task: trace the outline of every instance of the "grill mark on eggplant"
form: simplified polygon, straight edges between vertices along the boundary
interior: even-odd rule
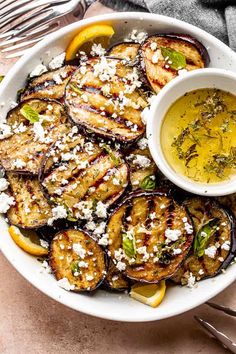
[[[83,109],[83,110],[97,114],[110,120],[111,121],[118,123],[124,128],[128,131],[130,132],[132,130],[124,123],[130,121],[124,117],[119,116],[115,117],[112,117],[110,113],[106,110],[100,110],[90,104],[74,104],[72,105],[76,108]],[[143,128],[137,125],[137,131],[143,130],[141,129]],[[110,132],[112,131],[106,128],[102,128],[108,132]]]
[[[72,172],[71,170],[72,174],[68,179],[67,177],[68,184],[64,186],[62,185],[59,186],[59,187],[62,191],[63,194],[65,192],[70,188],[71,184],[70,182],[75,182],[75,180],[79,178],[84,172],[89,170],[90,167],[98,162],[104,157],[106,156],[106,153],[103,151],[101,151],[98,155],[94,156],[92,160],[91,158],[89,165],[86,168],[80,169],[74,174],[73,175],[73,170]],[[50,195],[53,197],[57,197],[57,194],[52,193],[54,194]]]
[[[173,224],[174,214],[175,208],[174,204],[170,204],[167,209],[166,223],[168,228],[171,228]]]

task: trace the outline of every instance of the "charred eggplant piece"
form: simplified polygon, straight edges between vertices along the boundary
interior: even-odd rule
[[[139,192],[133,193],[120,204],[111,216],[108,222],[106,231],[109,237],[109,244],[108,248],[111,257],[117,268],[125,274],[128,278],[143,282],[156,283],[163,279],[166,279],[172,276],[180,266],[187,254],[191,246],[193,239],[193,233],[191,221],[184,207],[176,203],[172,198],[161,192],[155,191],[153,192]]]
[[[69,282],[70,289],[76,292],[85,291],[91,291],[96,289],[103,281],[106,275],[107,265],[105,253],[102,249],[88,234],[81,230],[72,230],[61,231],[55,236],[51,244],[50,253],[50,265],[55,276],[58,281],[64,279]]]
[[[41,190],[39,182],[37,177],[16,174],[8,172],[7,174],[7,178],[10,184],[9,188],[11,194],[15,200],[15,205],[10,208],[7,214],[10,223],[19,227],[24,228],[37,228],[41,227],[47,223],[49,218],[52,217],[51,208],[47,200],[44,196]]]
[[[141,65],[153,90],[157,93],[170,81],[175,77],[181,73],[181,70],[185,70],[189,71],[202,68],[208,65],[209,61],[209,56],[205,47],[198,41],[194,38],[190,36],[178,34],[167,34],[165,35],[157,35],[149,37],[143,44],[141,47]]]
[[[141,112],[147,105],[147,101],[144,92],[140,89],[141,83],[138,79],[136,68],[131,68],[124,64],[121,59],[99,58],[90,59],[86,62],[86,66],[81,66],[72,77],[66,88],[65,103],[69,114],[74,123],[100,136],[126,143],[132,143],[143,135],[145,128],[141,118]]]
[[[111,57],[117,58],[124,59],[131,63],[131,64],[135,64],[139,55],[139,51],[140,45],[139,43],[131,42],[123,42],[112,46],[113,47],[109,50],[108,55]]]
[[[86,219],[85,208],[96,214],[97,203],[102,202],[107,207],[113,204],[124,192],[129,182],[129,173],[127,165],[118,152],[111,149],[109,145],[93,143],[81,135],[73,135],[73,137],[66,136],[49,151],[48,156],[45,161],[40,175],[40,179],[47,195],[53,203],[64,206],[68,211],[69,220]],[[62,145],[64,150],[59,150]]]
[[[110,260],[106,277],[103,284],[106,289],[113,291],[124,291],[129,289],[130,287],[130,281],[116,268],[115,264],[111,261]]]
[[[235,217],[236,217],[236,193],[228,195],[225,196],[217,197],[217,201],[223,206],[232,211]]]
[[[62,105],[54,101],[41,100],[37,99],[32,99],[21,104],[9,112],[7,119],[7,123],[10,127],[12,132],[11,136],[0,141],[0,162],[6,171],[10,171],[24,173],[38,174],[44,155],[52,143],[56,141],[60,137],[71,129],[71,126],[67,119],[67,116]]]
[[[50,99],[61,100],[64,96],[65,88],[74,71],[75,71],[77,67],[68,65],[54,71],[48,72],[36,78],[31,80],[25,89],[20,95],[19,100],[23,101],[34,98]]]
[[[235,221],[230,212],[223,208],[217,203],[215,201],[200,197],[187,200],[185,204],[193,221],[195,229],[195,236],[192,250],[190,254],[173,277],[172,280],[183,285],[187,284],[190,276],[195,277],[196,282],[206,278],[213,277],[228,266],[234,258],[236,249],[235,226]]]
[[[133,149],[129,151],[129,155],[126,159],[129,165],[130,171],[130,180],[132,187],[133,192],[138,189],[147,190],[145,191],[155,190],[157,186],[157,174],[158,170],[156,165],[152,158],[148,147],[142,148],[142,149],[138,146]]]

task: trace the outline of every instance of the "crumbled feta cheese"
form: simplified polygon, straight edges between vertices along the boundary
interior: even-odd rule
[[[12,164],[13,167],[19,169],[21,169],[25,167],[26,165],[26,163],[21,159],[18,158],[14,160]]]
[[[2,177],[1,179],[0,177],[0,192],[4,191],[8,188],[9,184],[10,183],[6,180],[8,179],[6,179]]]
[[[179,69],[178,71],[178,75],[182,75],[187,73],[189,72],[185,69]]]
[[[98,76],[100,80],[104,82],[104,81],[108,81],[112,80],[116,73],[116,68],[117,62],[115,61],[108,61],[106,57],[101,57],[99,61],[94,65],[94,74],[97,78]]]
[[[145,150],[147,148],[148,144],[148,139],[146,138],[141,138],[138,142],[137,144],[138,146],[141,150]]]
[[[74,243],[72,249],[73,247],[73,251],[82,259],[84,259],[86,254],[86,250],[81,246],[82,245],[78,243]]]
[[[152,59],[151,60],[153,64],[154,64],[158,63],[159,59],[163,58],[162,57],[161,50],[159,49],[157,50],[156,50],[152,56]]]
[[[221,249],[228,251],[230,250],[230,241],[226,241],[221,245]]]
[[[49,247],[49,243],[46,241],[42,239],[40,239],[40,245],[44,248],[48,249]]]
[[[59,219],[63,219],[67,217],[67,211],[64,206],[59,206],[52,208],[52,216],[48,221],[48,225],[52,225],[55,220]]]
[[[179,230],[172,230],[168,228],[165,231],[166,243],[168,243],[172,241],[177,241],[178,239],[181,235],[181,231]]]
[[[87,281],[91,281],[95,278],[94,277],[90,275],[86,275],[86,279]]]
[[[140,247],[136,249],[137,253],[143,255],[143,260],[144,262],[148,260],[150,257],[149,253],[147,251],[147,247],[145,246],[141,246],[143,247]]]
[[[116,265],[116,268],[120,271],[124,271],[126,268],[126,264],[124,262],[118,261]]]
[[[70,290],[74,290],[75,289],[75,285],[70,284],[69,280],[65,277],[66,278],[63,278],[57,281],[57,285],[65,290],[70,291]]]
[[[62,84],[63,81],[62,80],[60,74],[57,73],[53,75],[53,79],[55,82],[55,83],[59,85]]]
[[[178,255],[182,253],[182,250],[179,248],[175,249],[173,249],[173,255]]]
[[[11,206],[15,204],[15,201],[13,197],[11,197],[5,193],[3,192],[1,193],[0,194],[0,213],[6,213],[9,209]]]
[[[91,220],[93,212],[93,205],[92,201],[82,201],[78,203],[73,206],[78,209],[78,212],[76,212],[76,218],[77,218],[85,220]]]
[[[187,234],[192,234],[193,232],[193,226],[187,222],[185,222],[184,225],[185,231],[186,229]]]
[[[204,250],[206,251],[204,251],[205,255],[206,255],[211,258],[215,258],[216,252],[217,252],[217,248],[213,245],[211,246]]]
[[[157,49],[157,43],[156,42],[152,42],[150,46],[151,50],[154,51]]]
[[[32,131],[33,130],[35,136],[34,140],[37,141],[37,140],[41,142],[44,142],[45,136],[45,131],[43,127],[41,122],[35,122],[32,127]]]
[[[105,235],[104,233],[100,239],[99,238],[98,244],[102,246],[107,246],[109,242],[109,236],[106,232]]]
[[[207,233],[203,231],[202,231],[200,235],[202,236],[200,237],[206,237],[207,235]]]
[[[107,206],[101,201],[100,200],[97,204],[95,214],[100,218],[105,218],[107,215]]]
[[[78,265],[80,269],[81,268],[88,268],[88,263],[84,261],[79,261]]]
[[[196,279],[194,275],[193,277],[193,273],[192,275],[191,271],[188,278],[187,287],[192,288],[193,288],[196,282]]]
[[[46,66],[41,63],[42,64],[37,65],[34,69],[30,74],[30,77],[34,77],[39,76],[48,71]]]
[[[51,274],[52,272],[51,268],[46,260],[44,260],[41,265],[39,272],[45,274]]]
[[[54,58],[53,58],[49,64],[49,69],[53,70],[62,67],[63,64],[65,59],[66,53],[64,52],[60,54]]]
[[[8,124],[4,123],[0,123],[0,140],[2,140],[9,137],[13,134],[11,130],[11,128]]]
[[[125,39],[126,42],[132,41],[136,43],[141,43],[146,39],[148,35],[147,32],[144,32],[140,31],[140,32],[136,29],[134,29]]]
[[[142,168],[146,168],[150,166],[151,162],[151,160],[145,156],[137,154],[138,155],[132,155],[134,156],[130,155],[133,157],[134,157],[132,161],[134,165],[136,165]]]
[[[94,56],[104,56],[106,52],[105,47],[104,49],[100,43],[98,44],[94,43],[92,46],[91,55]]]

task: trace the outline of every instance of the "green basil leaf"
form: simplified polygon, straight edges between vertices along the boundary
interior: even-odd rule
[[[4,78],[4,76],[0,75],[0,84]]]
[[[203,224],[197,233],[194,240],[194,254],[198,257],[200,257],[204,255],[204,252],[206,248],[211,237],[212,236],[213,236],[216,230],[219,220],[218,218],[214,218],[210,220],[207,223]]]
[[[134,258],[136,254],[135,239],[136,238],[130,239],[125,233],[123,234],[122,235],[122,247],[127,257],[132,258]]]
[[[77,271],[78,273],[80,269],[78,263],[78,262],[75,262],[71,264],[71,271],[74,277],[75,272],[76,273]]]
[[[33,123],[31,124],[38,122],[40,117],[39,118],[39,113],[30,106],[31,105],[25,104],[20,110],[20,112],[26,119],[30,121],[30,123]]]
[[[83,94],[83,91],[75,84],[71,83],[70,86],[71,89],[78,94],[81,95]]]
[[[141,181],[140,186],[143,190],[154,190],[156,187],[156,182],[154,178],[153,180],[153,175],[148,175],[150,176],[147,176]]]
[[[186,57],[181,53],[170,48],[162,47],[161,48],[161,53],[165,60],[167,60],[171,62],[170,67],[175,70],[177,70],[182,69],[186,67]]]

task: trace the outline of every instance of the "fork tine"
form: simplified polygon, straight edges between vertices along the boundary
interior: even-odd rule
[[[29,49],[30,48],[26,49],[25,49],[21,51],[13,53],[5,57],[6,59],[10,59],[20,57],[24,55]]]
[[[14,8],[18,8],[28,2],[30,2],[30,0],[17,0],[17,2],[14,0],[6,0],[5,2],[1,3],[0,10],[0,15],[1,15],[7,12],[12,11],[12,6],[14,10]],[[2,11],[3,10],[5,11]]]
[[[52,25],[54,26],[40,26],[42,27],[38,29],[38,36],[35,36],[35,34],[31,34],[31,37],[33,37],[33,38],[27,37],[27,35],[23,37],[15,38],[5,42],[5,45],[3,42],[0,46],[6,46],[14,42],[20,42],[20,43],[12,45],[8,47],[1,50],[2,53],[6,53],[15,50],[17,50],[26,46],[32,45],[33,44],[43,39],[45,35],[50,33],[55,30],[56,27],[58,27],[58,22],[56,25],[56,23]]]
[[[220,305],[210,302],[206,302],[207,305],[213,308],[223,312],[231,316],[236,317],[236,310],[234,310],[230,308]]]
[[[236,344],[231,341],[225,334],[217,330],[216,328],[206,321],[197,316],[194,316],[195,320],[205,329],[206,329],[208,333],[209,333],[222,345],[226,348],[230,350],[231,352],[236,354]]]
[[[0,20],[4,20],[5,21],[9,16],[13,17],[15,16],[15,12],[21,10],[23,12],[26,5],[29,4],[30,0],[24,0],[19,6],[19,4],[14,2],[6,8],[1,10],[0,11]]]
[[[0,26],[0,28],[2,28],[6,26],[12,22],[12,21],[16,21],[20,16],[30,11],[31,12],[32,10],[32,14],[36,12],[40,8],[41,11],[49,6],[49,4],[45,4],[44,6],[37,6],[36,2],[32,7],[32,4],[27,4],[24,6],[10,13],[4,17],[4,21]],[[11,18],[15,17],[14,18],[14,19]],[[30,17],[32,18],[31,15]],[[0,19],[1,21],[1,17]],[[34,10],[36,11],[33,11]]]

